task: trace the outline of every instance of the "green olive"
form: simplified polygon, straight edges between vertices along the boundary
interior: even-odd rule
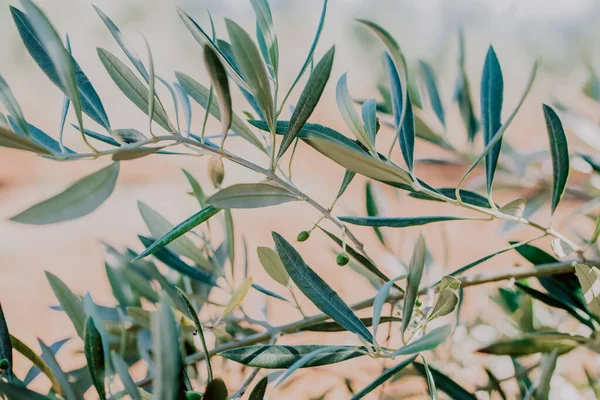
[[[336,260],[337,265],[341,266],[345,266],[349,261],[349,256],[345,253],[341,253],[337,255]]]
[[[298,234],[297,239],[298,242],[303,242],[307,240],[309,238],[310,234],[310,232],[308,231],[302,231]]]
[[[0,370],[8,370],[10,366],[10,364],[8,360],[7,359],[4,359],[0,360]]]
[[[187,392],[186,395],[186,399],[189,400],[200,400],[202,399],[202,395],[200,393],[196,392]]]

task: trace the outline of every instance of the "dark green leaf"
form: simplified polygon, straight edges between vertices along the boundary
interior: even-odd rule
[[[552,213],[554,213],[564,193],[566,186],[569,173],[569,153],[567,141],[560,119],[552,108],[544,104],[543,108],[549,137],[553,168]]]
[[[336,322],[324,322],[307,326],[301,329],[303,331],[326,332],[342,332],[347,330],[342,326]],[[402,321],[402,319],[397,317],[389,317],[385,316],[380,318],[379,324],[387,323],[398,322]],[[366,327],[369,327],[373,325],[373,318],[361,318],[361,320]]]
[[[10,7],[11,13],[20,35],[29,53],[49,79],[67,95],[67,91],[61,81],[57,70],[44,43],[35,31],[27,15],[14,7]],[[73,67],[82,104],[82,111],[89,115],[92,119],[110,131],[110,124],[108,118],[98,95],[88,78],[74,59],[69,55],[70,61]]]
[[[409,365],[415,360],[416,355],[401,362],[395,366],[386,370],[377,378],[370,384],[352,397],[352,400],[356,400],[361,399],[371,392],[405,368]]]
[[[371,182],[367,182],[366,187],[366,210],[369,217],[379,217],[379,208],[377,204],[377,200]],[[379,228],[380,227],[374,226],[375,233],[380,241],[384,246],[386,245],[383,234]]]
[[[254,387],[250,395],[248,400],[263,400],[265,396],[266,390],[269,382],[268,381],[268,377],[266,376],[260,380]]]
[[[287,369],[304,356],[322,348],[331,347],[324,345],[255,345],[225,351],[219,354],[230,360],[252,367],[272,369]],[[319,354],[302,367],[305,368],[327,365],[337,363],[365,355],[366,350],[364,347],[352,346],[338,346],[329,352]]]
[[[426,247],[425,241],[422,235],[419,235],[415,245],[409,266],[407,281],[407,286],[403,304],[402,325],[402,333],[404,334],[411,321],[411,319],[417,297],[425,263]]]
[[[296,105],[278,152],[278,159],[282,156],[292,143],[304,125],[310,117],[320,99],[331,73],[335,52],[335,47],[332,47],[319,62],[312,73]]]
[[[0,381],[0,395],[7,396],[8,399],[15,400],[53,400],[49,397],[45,396],[19,385]]]
[[[461,200],[465,203],[482,207],[487,208],[491,208],[488,200],[483,196],[477,193],[466,190],[461,189],[460,194]],[[443,195],[452,199],[456,200],[456,188],[436,188],[435,190]],[[443,201],[436,198],[428,196],[427,194],[420,192],[411,192],[408,196],[415,198],[426,200],[439,201]]]
[[[429,369],[437,388],[450,396],[453,400],[477,400],[477,397],[467,391],[446,375],[434,368],[430,366]],[[418,372],[425,377],[426,375],[426,371],[424,365],[415,361],[413,365]]]
[[[92,212],[100,206],[113,192],[119,172],[119,163],[114,163],[77,181],[63,192],[31,207],[10,219],[13,221],[28,224],[40,225],[60,222],[75,219],[86,215]]]
[[[501,68],[494,49],[490,46],[487,53],[482,75],[481,88],[481,98],[482,130],[485,147],[490,143],[492,139],[502,126],[501,117],[503,98],[503,80]],[[487,194],[491,193],[494,176],[501,148],[502,140],[501,137],[485,157],[486,180]]]
[[[10,335],[1,303],[0,304],[0,360],[4,359],[8,361],[9,364],[7,369],[2,373],[0,373],[0,376],[5,376],[9,382],[12,382],[13,359],[12,354],[12,348],[11,339]]]
[[[172,229],[157,240],[139,255],[134,260],[134,261],[138,259],[143,258],[161,249],[173,241],[196,227],[218,213],[221,209],[208,206],[179,224]]]
[[[467,220],[479,220],[476,218],[450,217],[446,216],[434,216],[412,217],[367,217],[341,216],[340,220],[351,224],[364,226],[383,227],[390,227],[401,228],[413,226],[418,226],[436,222]]]
[[[328,284],[306,264],[305,264],[300,255],[282,236],[273,231],[272,235],[282,262],[292,280],[305,295],[323,312],[350,331],[360,336],[368,342],[372,344],[374,338],[361,321],[350,308]]]
[[[104,353],[101,336],[93,321],[92,317],[88,317],[85,322],[84,337],[84,348],[87,365],[95,387],[101,400],[106,400],[105,383],[105,364]]]
[[[428,63],[424,61],[420,61],[419,64],[420,70],[423,77],[429,100],[434,111],[439,120],[444,127],[445,125],[445,118],[444,111],[440,97],[437,85],[437,79],[435,73],[433,69]]]
[[[208,384],[205,391],[204,396],[201,398],[204,400],[227,400],[228,392],[225,383],[220,379],[215,379]]]
[[[356,174],[357,173],[353,172],[346,170],[346,171],[343,178],[342,183],[339,190],[337,195],[336,198],[340,198],[344,193]]]

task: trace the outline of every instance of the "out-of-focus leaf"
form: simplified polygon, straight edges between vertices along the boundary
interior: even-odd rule
[[[433,376],[424,356],[422,354],[421,356],[422,360],[426,378],[431,399],[434,400],[438,400],[438,397],[436,385]]]
[[[375,99],[370,99],[363,103],[361,110],[361,115],[363,123],[368,135],[369,139],[371,143],[375,144],[376,136],[378,129],[378,120],[376,110],[377,103]]]
[[[308,326],[301,329],[303,331],[326,332],[342,332],[347,330],[342,326],[336,322],[324,322]],[[396,317],[392,317],[384,316],[380,318],[379,324],[395,322],[401,322],[403,319]],[[361,320],[366,327],[373,326],[373,318],[361,318]]]
[[[336,89],[336,97],[338,108],[346,125],[359,142],[368,149],[371,153],[375,154],[374,145],[370,140],[370,138],[357,112],[354,107],[353,101],[348,90],[347,79],[347,75],[345,72],[338,81]]]
[[[114,163],[77,181],[72,185],[61,193],[31,207],[19,214],[11,218],[12,221],[28,224],[42,225],[55,223],[75,219],[84,216],[90,213],[100,206],[113,192],[119,172],[119,163]]]
[[[62,75],[70,68],[74,71],[75,83],[75,89],[79,91],[79,95],[81,102],[81,110],[98,123],[110,131],[110,124],[103,106],[97,93],[88,78],[77,63],[64,47],[56,32],[47,36],[41,34],[36,30],[42,27],[31,22],[31,1],[26,8],[28,15],[13,7],[10,8],[13,19],[25,46],[32,57],[50,80],[70,98],[73,81],[68,89],[62,81]],[[43,22],[38,18],[46,19],[45,23],[44,32],[48,32],[47,29],[53,29],[41,11],[34,14],[37,22]],[[55,63],[57,55],[65,63],[62,67],[66,70],[59,71]],[[47,40],[53,40],[52,46],[48,45]]]
[[[252,367],[271,369],[284,369],[288,368],[304,356],[322,348],[331,347],[324,345],[253,345],[225,351],[219,354],[230,360]],[[365,355],[367,350],[363,347],[353,346],[339,346],[326,353],[322,353],[315,357],[302,367],[305,368],[327,365],[337,363]]]
[[[10,399],[21,400],[52,400],[51,398],[38,393],[17,384],[9,383],[0,381],[0,395],[6,396]]]
[[[157,314],[152,320],[152,330],[154,365],[154,373],[155,381],[153,387],[153,392],[156,397],[162,400],[177,400],[181,398],[184,390],[183,379],[182,361],[179,346],[179,337],[175,319],[169,299],[163,296],[160,301],[159,310]]]
[[[440,291],[438,298],[429,316],[428,315],[428,320],[432,320],[439,317],[447,315],[454,311],[459,302],[459,299],[456,293],[452,290],[445,289]]]
[[[133,260],[141,259],[156,252],[183,235],[209,219],[220,211],[221,209],[208,206],[176,226],[157,240]]]
[[[46,271],[46,276],[54,294],[59,302],[63,311],[65,312],[73,324],[78,334],[81,338],[84,338],[84,329],[87,316],[83,308],[82,302],[79,296],[75,295],[58,277]]]
[[[554,213],[565,191],[569,172],[569,159],[570,159],[567,140],[560,119],[553,109],[547,105],[543,105],[544,113],[549,137],[553,168],[552,213]]]
[[[536,379],[536,383],[535,392],[534,396],[536,400],[548,400],[550,392],[550,382],[555,369],[558,356],[558,352],[556,349],[549,354],[542,355],[542,360],[540,364],[540,369],[538,377]]]
[[[227,400],[228,392],[225,384],[222,379],[217,378],[217,379],[211,381],[207,386],[204,394],[202,398],[204,400]]]
[[[34,362],[34,363],[29,370],[23,380],[23,385],[27,386],[42,372]],[[69,341],[69,338],[65,339],[59,340],[53,343],[49,347],[50,351],[55,355],[63,346],[63,345]]]
[[[61,385],[48,365],[43,361],[41,357],[36,354],[31,348],[17,338],[11,335],[10,337],[12,346],[13,349],[18,352],[34,364],[41,371],[48,377],[52,385],[52,389],[57,393],[62,393]],[[0,394],[2,391],[0,388]],[[2,384],[1,380],[0,384]]]
[[[269,376],[266,376],[260,380],[254,387],[249,397],[249,400],[263,400],[265,396],[266,390],[269,382],[268,377]]]
[[[336,198],[340,198],[344,193],[356,174],[357,173],[353,172],[347,170],[344,175],[340,188],[336,197]]]
[[[251,287],[264,294],[271,297],[284,301],[289,302],[286,298],[274,292],[254,283],[251,286]]]
[[[373,319],[372,317],[373,334],[374,338],[376,336],[377,330],[381,317],[382,308],[386,302],[389,292],[396,281],[406,278],[406,275],[401,275],[389,281],[384,284],[379,290],[373,301]]]
[[[438,389],[446,393],[454,400],[477,400],[477,397],[467,391],[446,375],[438,370],[430,366],[429,370]],[[421,375],[426,376],[425,365],[415,361],[413,365],[415,368]]]
[[[222,127],[221,136],[222,134],[223,142],[232,124],[232,104],[227,75],[225,69],[216,53],[212,50],[210,46],[206,45],[204,48],[204,56],[205,64],[209,74],[213,87],[216,92],[219,105]]]
[[[111,355],[112,364],[120,378],[127,393],[131,396],[132,400],[143,400],[140,394],[137,386],[134,381],[129,372],[129,367],[123,358],[116,352],[112,350]]]
[[[42,351],[41,358],[52,371],[60,384],[62,389],[62,395],[68,400],[78,400],[82,395],[77,395],[74,389],[68,380],[67,374],[63,371],[58,363],[55,358],[54,354],[51,349],[40,340],[38,338],[38,342]]]
[[[419,64],[420,70],[424,81],[428,96],[430,102],[432,107],[442,126],[445,126],[445,118],[443,106],[440,97],[437,84],[437,79],[434,71],[432,67],[428,63],[424,61],[420,61]]]
[[[580,342],[576,337],[567,334],[555,333],[542,333],[538,334],[528,334],[521,338],[499,340],[477,351],[488,354],[499,355],[506,355],[516,357],[524,356],[539,353],[547,353],[557,349],[560,354],[568,352],[577,347]]]
[[[425,263],[426,247],[425,241],[422,235],[419,235],[415,245],[409,266],[407,281],[407,286],[403,304],[402,327],[402,333],[404,334],[410,323],[414,307],[416,301]]]
[[[27,136],[31,136],[29,129],[29,125],[26,120],[22,112],[21,108],[16,99],[13,93],[4,78],[0,74],[0,100],[6,109],[10,116],[11,116],[15,119],[16,123],[19,127]]]
[[[250,277],[245,279],[242,283],[233,293],[230,299],[223,312],[222,317],[224,317],[231,313],[243,300],[245,297],[252,284],[252,278]]]
[[[29,133],[34,142],[44,147],[51,153],[59,154],[63,152],[60,143],[37,127],[31,124],[28,124]],[[27,136],[25,132],[24,133],[13,117],[9,115],[8,117],[9,127],[16,133],[23,136]],[[70,149],[65,147],[64,151],[71,154],[76,153]]]
[[[261,264],[270,277],[282,285],[287,286],[289,282],[289,276],[285,268],[282,263],[280,258],[276,251],[270,248],[266,247],[257,247],[257,253],[258,257]]]
[[[117,152],[113,154],[112,159],[114,162],[132,160],[144,157],[158,152],[165,147],[144,148],[124,149]]]
[[[460,111],[463,122],[467,131],[467,135],[469,142],[473,143],[477,132],[479,129],[479,123],[475,115],[471,94],[470,86],[465,65],[465,57],[466,59],[464,38],[462,30],[459,31],[459,74],[456,85],[455,94],[455,98],[459,104]]]
[[[87,317],[85,324],[84,335],[84,347],[87,364],[94,385],[101,400],[106,400],[105,383],[105,361],[102,340],[100,333],[96,327],[92,317]]]
[[[202,268],[209,271],[213,271],[214,267],[197,246],[188,238],[184,236],[180,236],[168,244],[168,247],[175,252],[192,260]],[[138,202],[138,206],[141,215],[152,235],[159,238],[171,231],[175,226],[143,202]]]
[[[386,370],[377,378],[370,384],[357,393],[352,397],[352,400],[356,400],[361,399],[371,392],[405,368],[409,365],[415,360],[416,355],[401,362],[395,366]]]
[[[99,58],[110,76],[115,83],[131,102],[135,104],[144,113],[148,114],[150,107],[148,99],[150,91],[135,75],[126,65],[115,56],[103,48],[97,48]],[[160,103],[156,101],[156,97],[154,98],[156,105],[152,117],[152,119],[169,132],[174,132],[175,130],[172,126],[164,109]]]
[[[12,350],[11,335],[10,335],[6,321],[2,307],[0,302],[0,360],[4,359],[8,361],[8,368],[1,373],[0,376],[5,376],[9,382],[12,382],[13,378],[12,368],[13,364]]]
[[[274,132],[275,113],[272,95],[268,75],[258,49],[246,31],[234,22],[230,20],[226,20],[227,31],[228,31],[236,63],[242,75],[250,90],[255,97],[267,121],[271,128],[270,130]]]
[[[27,151],[35,153],[42,155],[46,155],[50,156],[53,154],[46,147],[35,142],[31,139],[27,137],[22,136],[18,134],[0,126],[0,146],[14,149]]]
[[[364,226],[401,228],[413,226],[418,226],[436,222],[468,220],[480,220],[476,218],[454,217],[442,216],[405,217],[368,217],[346,216],[341,216],[340,220],[351,224]]]
[[[367,182],[366,187],[365,193],[366,197],[366,210],[369,217],[379,217],[379,209],[377,201],[378,197],[374,187],[371,182]],[[386,245],[384,237],[378,226],[374,226],[375,233],[380,241],[384,246]]]
[[[306,365],[313,359],[321,354],[327,354],[334,350],[338,349],[340,346],[325,346],[327,347],[317,349],[312,352],[305,355],[299,359],[286,370],[281,376],[276,383],[274,387],[275,388],[279,387],[288,377],[294,373],[297,369],[302,368]]]
[[[501,68],[494,49],[490,46],[487,53],[482,75],[481,88],[482,131],[485,146],[487,147],[502,126],[501,119],[504,86]],[[486,184],[488,196],[491,192],[494,176],[501,148],[502,140],[500,137],[485,157]]]
[[[323,57],[316,66],[309,79],[295,107],[285,134],[279,148],[277,157],[280,158],[293,142],[305,123],[307,122],[319,101],[330,76],[335,53],[335,47],[332,47]]]
[[[461,200],[465,203],[475,205],[480,207],[489,208],[491,207],[488,200],[483,196],[479,194],[474,192],[461,189],[460,194]],[[456,200],[456,188],[436,188],[435,190],[443,195],[452,199]],[[428,196],[428,195],[421,192],[411,192],[408,196],[420,199],[436,201],[443,201],[436,198]]]
[[[222,189],[206,200],[208,203],[215,207],[228,209],[233,208],[254,208],[267,207],[293,201],[302,200],[298,196],[292,193],[285,188],[276,184],[268,182],[258,183],[238,184]]]
[[[204,108],[219,121],[221,121],[221,113],[218,106],[213,102],[209,104],[210,91],[205,87],[189,76],[180,72],[176,72],[175,74],[183,90],[193,99]],[[232,112],[232,117],[231,130],[245,139],[264,152],[266,151],[263,145],[253,132],[249,129],[238,115]]]
[[[408,355],[434,349],[435,348],[445,341],[452,331],[452,325],[444,325],[429,332],[422,337],[407,345],[402,347],[393,353],[394,356],[403,355]]]
[[[592,312],[594,312],[596,316],[600,316],[600,271],[597,267],[592,267],[582,264],[575,264],[575,272],[583,290],[586,302],[587,302]]]
[[[350,331],[358,335],[371,344],[373,341],[373,336],[345,302],[339,296],[330,286],[303,261],[299,253],[280,235],[273,231],[273,238],[275,242],[277,251],[283,264],[292,280],[305,295],[323,312]]]
[[[279,53],[278,42],[275,29],[273,22],[271,10],[267,0],[251,0],[252,5],[256,16],[257,28],[257,35],[260,43],[262,43],[261,50],[265,63],[269,65],[271,74],[272,77],[276,77],[278,72],[279,62]]]

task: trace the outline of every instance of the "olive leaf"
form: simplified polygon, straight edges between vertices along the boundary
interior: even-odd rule
[[[457,400],[477,400],[477,397],[467,391],[448,376],[433,367],[429,366],[429,371],[431,374],[437,388],[447,394],[451,398]],[[424,365],[415,361],[413,362],[413,366],[421,375],[426,376],[427,373]]]
[[[459,68],[459,72],[456,84],[454,99],[458,102],[461,116],[467,132],[468,142],[473,143],[476,135],[479,129],[479,122],[475,116],[468,77],[466,70],[465,61],[466,57],[464,36],[461,28],[459,31],[459,56],[458,60]]]
[[[431,65],[424,61],[419,61],[419,68],[424,81],[430,103],[438,119],[443,126],[445,126],[445,120],[444,109],[440,97],[438,89],[437,80],[435,73]]]
[[[436,318],[447,315],[454,311],[459,302],[459,299],[454,290],[445,289],[440,291],[436,302],[430,314],[427,319],[430,321]]]
[[[518,197],[505,205],[498,210],[505,214],[519,218],[523,217],[524,211],[525,211],[526,201],[524,198]]]
[[[409,344],[402,347],[393,353],[394,356],[415,354],[421,352],[434,349],[446,340],[452,331],[452,325],[444,325],[433,330],[427,333],[420,338]]]
[[[10,335],[11,344],[13,349],[18,352],[30,361],[49,379],[52,385],[52,390],[59,394],[63,393],[61,385],[51,369],[40,356],[39,356],[28,346],[20,340],[14,336]],[[0,388],[0,393],[2,392]]]
[[[270,248],[266,247],[257,247],[257,254],[260,262],[263,267],[270,277],[282,285],[287,286],[289,282],[289,276],[285,268],[282,263],[280,258],[276,251]]]
[[[229,314],[242,302],[246,295],[252,284],[252,278],[250,277],[244,280],[240,285],[233,293],[222,314],[222,319]]]
[[[27,136],[31,136],[29,129],[29,125],[26,120],[24,116],[20,106],[17,101],[13,93],[4,78],[0,74],[0,100],[6,109],[9,114],[15,119],[19,127]]]
[[[350,308],[328,284],[306,264],[305,264],[300,255],[282,236],[273,231],[272,235],[275,242],[277,251],[291,279],[306,296],[324,313],[328,315],[335,321],[350,331],[358,335],[368,342],[373,344],[373,336],[367,329],[359,318],[354,314]]]
[[[424,356],[422,354],[421,356],[425,372],[426,378],[428,385],[430,396],[432,400],[438,400],[437,389],[433,376]]]
[[[263,55],[264,61],[270,66],[271,76],[276,78],[279,65],[279,53],[278,42],[275,29],[273,22],[271,10],[267,0],[250,0],[256,16],[257,28],[257,35],[259,39],[259,44],[263,44],[265,46],[261,46],[261,52]]]
[[[596,316],[600,316],[600,290],[599,286],[600,278],[600,271],[597,267],[592,267],[582,264],[575,264],[575,273],[581,285],[585,299],[591,310]]]
[[[205,64],[211,80],[214,89],[215,89],[219,105],[222,127],[221,133],[223,143],[232,123],[232,104],[227,75],[224,67],[219,58],[209,45],[204,46],[204,56]]]
[[[68,379],[67,374],[63,371],[55,358],[53,351],[42,341],[38,338],[38,343],[42,351],[41,358],[46,364],[53,372],[57,380],[60,384],[62,389],[62,393],[66,400],[77,400],[82,396],[78,396],[75,391]]]
[[[373,332],[373,336],[376,336],[377,330],[381,317],[382,309],[387,299],[389,292],[396,281],[406,278],[406,275],[400,275],[385,283],[379,290],[373,301],[373,315],[372,320]]]
[[[13,361],[11,337],[2,307],[0,302],[0,360],[8,360],[8,368],[1,373],[0,372],[0,376],[5,376],[9,382],[13,382],[13,372],[12,374],[13,366]]]
[[[379,217],[379,210],[378,199],[382,198],[381,192],[378,192],[376,187],[370,182],[367,182],[366,187],[365,193],[366,199],[366,210],[369,217]],[[386,244],[383,234],[378,226],[374,226],[375,232],[380,242],[385,246]]]
[[[371,392],[398,373],[409,365],[416,359],[416,355],[403,361],[398,364],[397,365],[386,370],[378,377],[371,383],[353,396],[350,400],[356,400],[361,399]]]
[[[553,169],[553,181],[552,202],[551,211],[554,213],[564,193],[566,186],[569,173],[569,153],[567,140],[560,119],[552,108],[543,104],[544,113],[549,137]]]
[[[105,383],[105,360],[102,339],[100,333],[97,328],[92,317],[90,316],[85,320],[84,337],[84,350],[88,368],[94,385],[101,400],[106,400]]]
[[[265,396],[266,390],[269,382],[268,381],[268,377],[266,376],[260,380],[254,387],[248,399],[249,400],[263,400]]]
[[[571,351],[578,346],[580,342],[578,338],[572,335],[557,333],[542,333],[536,334],[530,333],[522,337],[513,339],[502,339],[477,350],[482,353],[497,355],[507,355],[515,357],[525,356],[538,353],[547,353],[556,350],[561,354]]]
[[[339,111],[346,125],[359,142],[373,154],[377,154],[374,148],[374,144],[371,140],[357,112],[354,107],[354,104],[349,92],[347,82],[347,73],[344,73],[338,81],[336,88],[336,99]]]
[[[287,189],[274,183],[266,182],[258,183],[238,184],[222,189],[207,199],[207,203],[215,207],[227,209],[236,208],[256,208],[273,206],[292,201],[297,201],[302,199]]]
[[[226,400],[228,396],[228,392],[225,383],[220,378],[212,380],[207,386],[202,399],[205,400]]]
[[[378,120],[376,112],[377,104],[376,99],[370,99],[363,103],[361,110],[361,115],[363,123],[368,135],[370,142],[374,145],[376,140],[376,136],[378,129]]]
[[[536,379],[534,390],[536,400],[548,400],[550,392],[550,382],[555,369],[558,356],[558,352],[556,349],[549,354],[544,354],[540,363],[540,368],[539,373]]]
[[[404,334],[411,321],[411,319],[419,288],[425,263],[426,249],[425,241],[422,235],[419,235],[418,239],[417,239],[409,265],[407,281],[407,286],[403,304],[402,325],[402,333]]]
[[[112,364],[120,378],[127,393],[131,396],[132,400],[142,400],[142,399],[139,393],[138,388],[134,381],[129,372],[129,368],[127,364],[123,358],[116,352],[112,350],[111,354],[111,358]]]
[[[67,314],[79,336],[84,339],[84,329],[87,317],[83,307],[83,304],[81,298],[72,292],[64,282],[50,272],[46,271],[46,277],[55,296],[59,302],[62,310]]]
[[[113,192],[119,172],[119,163],[114,163],[77,181],[72,185],[61,193],[31,207],[17,215],[11,218],[11,220],[19,223],[40,225],[60,222],[75,219],[86,215],[92,212],[100,206]]]
[[[52,153],[46,146],[42,145],[35,141],[25,136],[23,136],[1,126],[0,127],[0,146],[14,149],[27,151],[42,155],[52,155]]]
[[[370,217],[343,216],[339,218],[341,221],[356,225],[378,227],[388,227],[401,228],[413,226],[419,226],[437,222],[474,220],[481,220],[478,218],[456,217],[442,216],[405,217]]]

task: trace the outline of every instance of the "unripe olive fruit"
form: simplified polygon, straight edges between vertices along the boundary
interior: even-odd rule
[[[189,400],[200,400],[202,399],[202,395],[200,393],[196,392],[187,392],[186,395],[186,399]]]
[[[337,265],[341,266],[345,266],[349,261],[349,256],[345,253],[341,253],[337,255],[336,260]]]
[[[302,231],[298,234],[297,239],[298,242],[302,242],[306,241],[309,237],[310,236],[310,232],[306,231]]]
[[[8,360],[7,359],[4,359],[0,360],[0,370],[8,370],[10,366],[10,364]]]
[[[214,186],[216,187],[220,186],[224,178],[225,171],[224,170],[224,166],[222,160],[219,156],[215,155],[210,158],[208,164],[208,170],[210,178]]]

